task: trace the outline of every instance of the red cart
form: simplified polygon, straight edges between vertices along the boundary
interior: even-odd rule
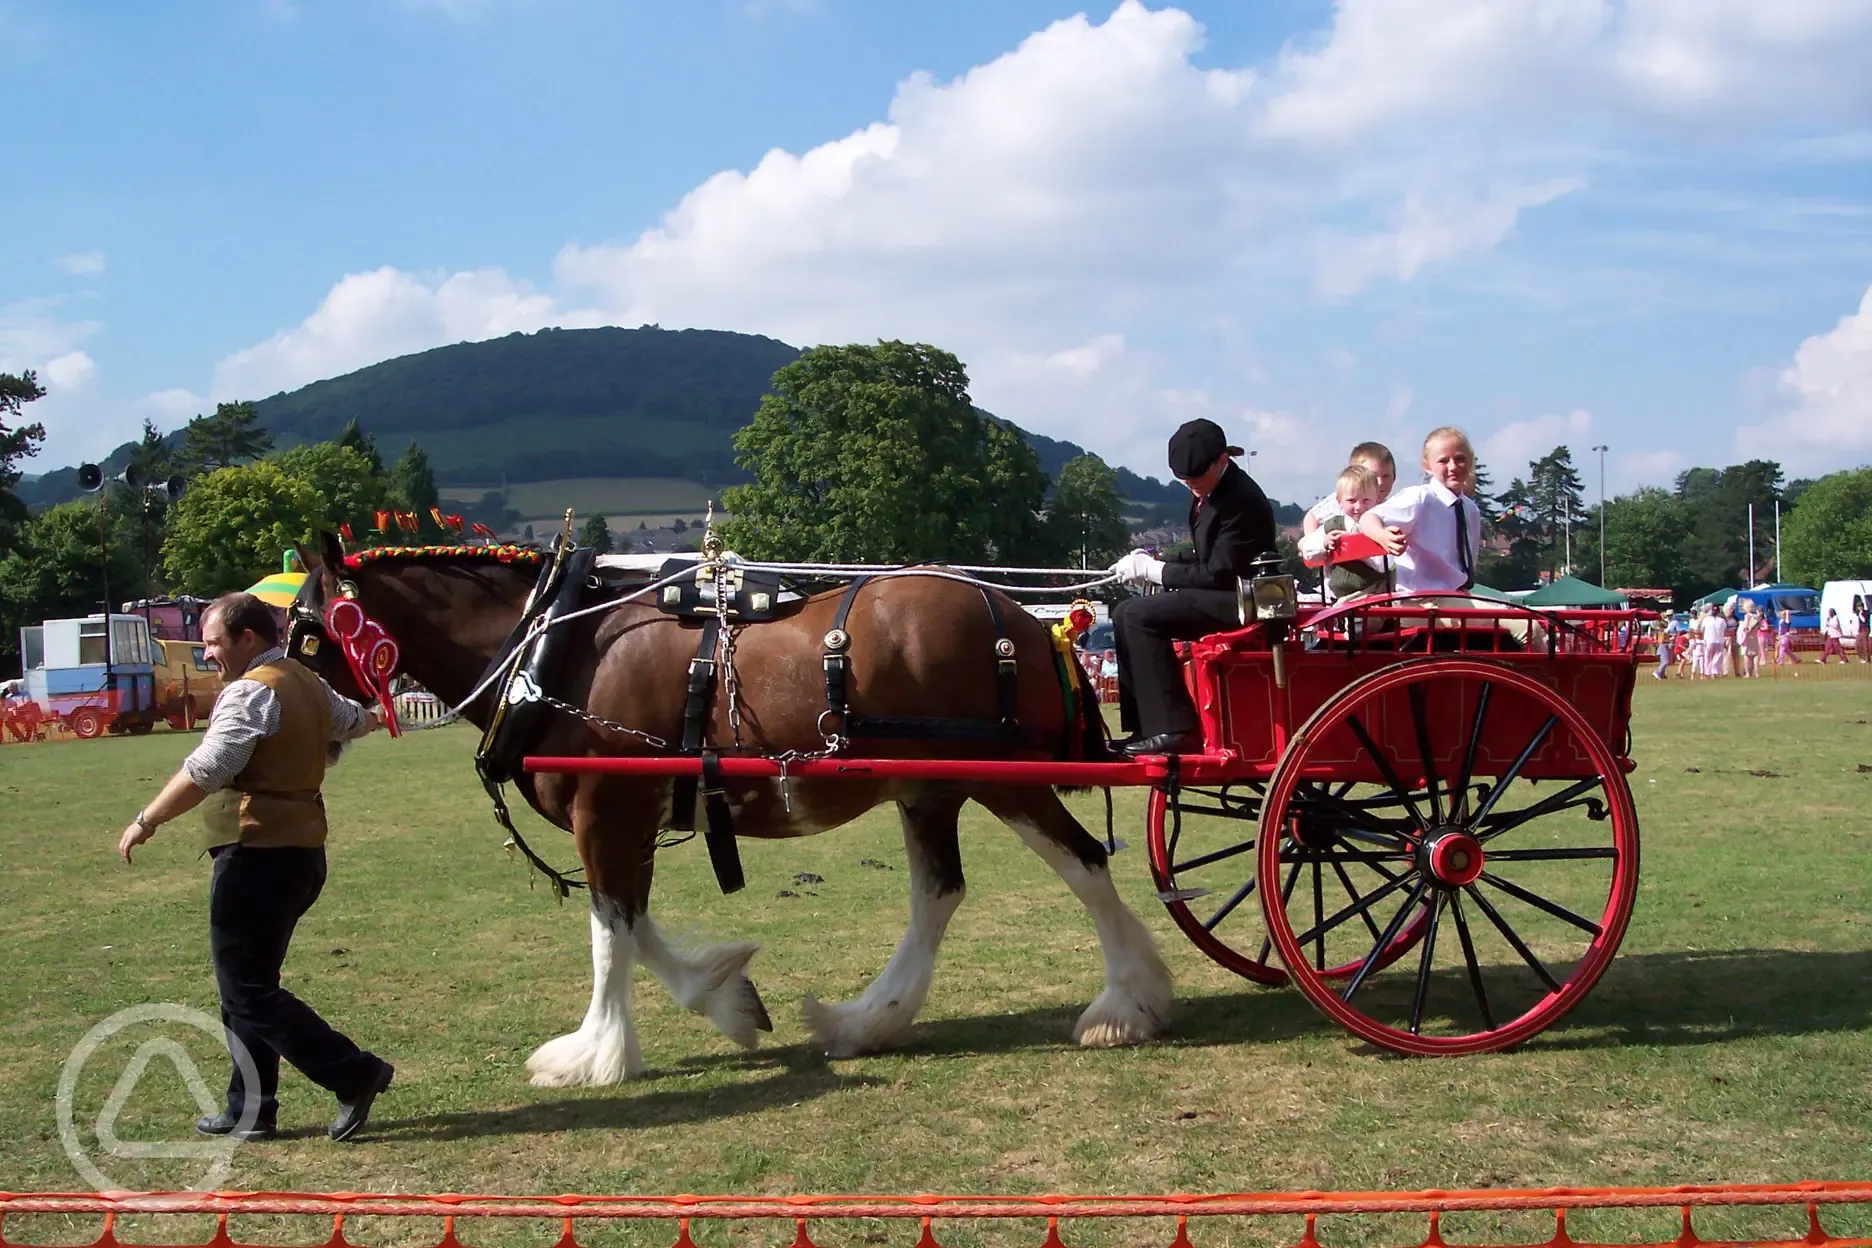
[[[1637,669],[1638,612],[1605,610],[1538,611],[1481,599],[1388,597],[1296,613],[1191,644],[1184,670],[1203,722],[1202,754],[1106,763],[834,758],[791,763],[790,776],[875,775],[1146,787],[1149,864],[1160,897],[1179,928],[1213,961],[1260,984],[1295,986],[1326,1014],[1371,1043],[1406,1054],[1449,1055],[1506,1049],[1551,1026],[1586,995],[1615,955],[1632,913],[1639,865],[1638,822],[1628,784],[1630,699]],[[528,770],[696,774],[698,759],[531,758]],[[724,776],[779,776],[773,759],[722,757]]]

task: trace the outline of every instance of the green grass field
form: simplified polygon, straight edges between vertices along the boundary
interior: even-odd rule
[[[666,929],[761,941],[753,970],[777,1025],[765,1049],[745,1055],[641,976],[638,1017],[650,1077],[625,1086],[567,1092],[529,1087],[522,1064],[534,1045],[577,1026],[590,992],[584,904],[559,904],[508,857],[471,770],[469,730],[366,740],[330,777],[331,875],[325,896],[299,927],[286,982],[339,1025],[398,1064],[398,1078],[358,1142],[336,1147],[323,1137],[331,1101],[291,1071],[282,1089],[284,1139],[240,1148],[229,1187],[460,1192],[1139,1191],[1654,1184],[1862,1177],[1872,1141],[1872,742],[1872,690],[1862,683],[1652,684],[1638,688],[1634,784],[1646,839],[1638,910],[1621,955],[1589,1000],[1562,1024],[1517,1052],[1443,1061],[1390,1059],[1332,1028],[1295,993],[1255,988],[1208,964],[1182,941],[1154,900],[1142,851],[1141,794],[1119,791],[1120,826],[1135,847],[1113,861],[1121,888],[1155,933],[1177,979],[1181,1013],[1167,1041],[1130,1050],[1080,1051],[1067,1037],[1100,980],[1096,943],[1084,913],[1039,861],[980,811],[964,815],[970,897],[954,922],[925,1017],[904,1052],[830,1063],[809,1049],[798,1009],[804,993],[848,997],[880,969],[904,926],[904,870],[894,813],[793,844],[745,843],[748,890],[719,897],[698,842],[660,857],[656,909]],[[146,1001],[216,1008],[204,932],[207,871],[186,820],[165,830],[128,869],[113,856],[116,835],[197,738],[161,731],[147,738],[0,748],[0,1190],[78,1188],[55,1131],[54,1088],[74,1042],[111,1012]],[[123,1108],[122,1138],[180,1138],[197,1111],[178,1077],[150,1075]],[[79,1122],[91,1123],[130,1051],[129,1034],[99,1050],[78,1086]],[[1572,1233],[1675,1235],[1674,1214],[1576,1219]],[[112,1177],[160,1188],[182,1163],[117,1161]],[[1699,1228],[1752,1234],[1805,1227],[1765,1212]],[[227,1067],[208,1037],[179,1035],[217,1088]],[[1071,1233],[1073,1244],[1163,1242],[1108,1226]],[[570,839],[530,820],[538,847],[569,866]],[[40,1218],[29,1233],[50,1243],[76,1228]],[[1332,1242],[1388,1238],[1380,1219]],[[1422,1223],[1407,1219],[1389,1240],[1417,1242]],[[1092,825],[1096,798],[1073,798]]]

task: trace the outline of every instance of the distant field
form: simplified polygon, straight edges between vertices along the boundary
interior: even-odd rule
[[[700,518],[712,497],[719,504],[723,486],[669,478],[579,478],[517,484],[507,487],[508,505],[528,520],[560,515],[566,507],[573,507],[581,517],[595,514],[641,517],[654,522],[660,517]],[[496,485],[442,487],[443,498],[473,503]]]

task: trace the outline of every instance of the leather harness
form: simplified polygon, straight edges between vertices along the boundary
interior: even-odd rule
[[[592,548],[562,549],[542,572],[519,620],[483,675],[506,670],[493,713],[476,754],[476,767],[495,806],[497,819],[526,858],[548,875],[561,897],[584,884],[548,867],[514,829],[501,788],[519,774],[523,758],[545,730],[552,707],[541,696],[557,682],[567,649],[564,630],[550,628],[552,621],[579,608],[596,557]],[[746,883],[719,764],[721,750],[708,742],[713,696],[719,678],[722,614],[755,622],[771,618],[772,604],[747,595],[749,610],[725,612],[687,592],[658,600],[664,613],[701,622],[697,649],[688,666],[680,755],[701,758],[700,775],[674,778],[666,831],[694,832],[696,797],[701,796],[705,814],[704,840],[722,893],[738,892]],[[996,595],[984,588],[982,594],[994,631],[998,718],[991,720],[954,717],[863,715],[850,711],[848,697],[851,672],[849,617],[858,594],[873,577],[859,576],[849,582],[824,640],[825,708],[818,725],[833,747],[849,740],[876,739],[1043,743],[1043,733],[1018,722],[1018,663]]]

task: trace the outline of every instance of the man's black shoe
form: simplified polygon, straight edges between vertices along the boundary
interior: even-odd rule
[[[1191,732],[1180,733],[1173,732],[1134,738],[1123,743],[1121,747],[1124,754],[1132,758],[1155,755],[1181,754],[1200,750],[1201,742],[1198,734]]]
[[[340,1112],[329,1128],[330,1138],[335,1141],[343,1141],[355,1134],[366,1122],[375,1098],[390,1086],[394,1075],[394,1067],[388,1062],[382,1062],[380,1070],[366,1089],[351,1100],[340,1102]]]
[[[241,1130],[239,1117],[225,1112],[199,1118],[195,1125],[197,1133],[208,1136],[228,1136],[240,1140],[264,1140],[273,1138],[276,1133],[275,1123],[257,1119],[250,1127]]]

